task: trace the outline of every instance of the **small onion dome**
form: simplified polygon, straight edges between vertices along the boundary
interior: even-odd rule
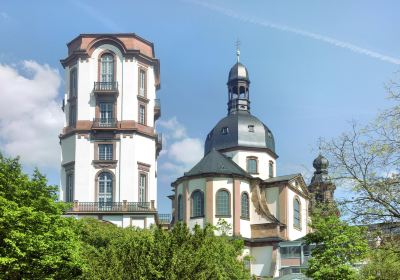
[[[325,157],[320,154],[319,155],[316,159],[314,159],[313,163],[313,167],[318,171],[323,170],[327,170],[328,166],[329,166],[329,162]]]
[[[247,68],[242,64],[239,62],[237,62],[230,70],[229,72],[228,83],[235,80],[245,80],[249,82],[250,82]]]

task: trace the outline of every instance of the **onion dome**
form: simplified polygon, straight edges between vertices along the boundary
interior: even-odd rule
[[[229,72],[228,83],[238,80],[244,80],[250,83],[248,71],[247,69],[242,63],[238,62],[234,65],[233,65]]]
[[[317,158],[315,158],[313,162],[313,166],[316,170],[317,171],[326,171],[326,173],[329,165],[329,162],[325,157],[320,154],[319,154]]]
[[[320,154],[319,154],[317,158],[313,160],[313,166],[316,170],[311,180],[311,184],[329,183],[331,180],[330,176],[328,174],[328,170],[329,162],[325,157]]]

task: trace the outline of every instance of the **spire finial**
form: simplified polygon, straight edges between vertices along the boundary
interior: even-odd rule
[[[241,43],[239,39],[237,39],[235,44],[236,46],[236,50],[237,60],[238,64],[240,60],[240,50],[239,46],[240,48],[240,43]]]

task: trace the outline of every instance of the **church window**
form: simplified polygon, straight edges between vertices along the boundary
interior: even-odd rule
[[[139,183],[138,194],[139,202],[145,202],[147,201],[146,197],[147,191],[147,174],[141,173],[139,175]]]
[[[203,192],[199,191],[201,190],[197,190],[193,192],[191,196],[191,217],[194,218],[199,217],[203,217],[204,215],[204,201]]]
[[[139,72],[139,95],[143,97],[147,96],[146,95],[146,71],[144,69],[140,69]]]
[[[99,144],[98,147],[99,151],[98,152],[99,156],[99,160],[112,160],[113,158],[113,145],[111,144]]]
[[[178,214],[178,221],[182,221],[183,219],[183,206],[182,195],[180,195],[182,194],[178,195],[178,208],[177,206],[178,210],[177,208]]]
[[[216,216],[230,216],[230,195],[228,191],[226,190],[219,190],[216,194]]]
[[[245,192],[243,192],[241,196],[241,218],[244,219],[249,219],[249,197],[247,193]]]
[[[258,172],[257,165],[257,161],[258,161],[256,157],[248,157],[247,160],[247,172],[251,174],[257,174]]]
[[[274,165],[273,161],[269,161],[269,176],[270,178],[274,177]]]
[[[229,133],[229,131],[228,127],[224,127],[221,129],[221,133],[224,134],[224,135]]]
[[[298,198],[295,198],[293,201],[293,218],[294,224],[293,222],[294,227],[300,229],[301,227],[301,213],[300,202]]]
[[[77,72],[76,68],[75,68],[70,71],[70,98],[78,96],[77,95]]]
[[[108,172],[101,172],[98,178],[98,192],[99,208],[106,209],[111,209],[112,205],[113,197],[113,179],[112,175]]]
[[[66,197],[65,201],[68,202],[73,202],[74,198],[73,196],[74,190],[74,173],[67,173],[66,176]]]
[[[140,124],[145,125],[146,125],[146,106],[142,104],[140,104],[139,107],[139,116],[138,120]]]
[[[254,125],[248,125],[248,131],[250,132],[254,132]]]
[[[101,83],[101,89],[104,90],[111,90],[113,86],[114,78],[115,80],[114,73],[114,56],[110,53],[106,53],[101,56],[101,71],[100,75]]]

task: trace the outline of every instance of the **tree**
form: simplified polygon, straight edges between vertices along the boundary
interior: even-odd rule
[[[68,205],[56,202],[56,193],[57,187],[47,185],[47,180],[39,171],[35,170],[31,178],[22,172],[18,159],[5,158],[0,153],[0,273],[3,279],[73,279],[81,274],[81,264],[79,254],[79,241],[74,231],[75,220],[71,218],[65,218],[61,215]]]
[[[392,81],[387,88],[391,98],[396,103],[393,107],[381,113],[373,122],[363,127],[353,124],[352,130],[335,139],[321,143],[325,154],[330,160],[332,173],[338,185],[351,187],[354,195],[338,202],[349,215],[353,222],[366,224],[382,222],[400,222],[400,102],[400,85]]]
[[[208,225],[203,229],[197,226],[192,232],[183,224],[179,223],[170,231],[166,231],[159,228],[153,228],[149,230],[134,228],[120,228],[91,219],[82,219],[80,223],[80,234],[85,245],[82,250],[87,265],[83,279],[250,279],[250,274],[238,258],[241,254],[243,247],[243,241],[225,236],[220,237],[214,235],[214,227]]]
[[[363,228],[355,226],[350,226],[345,222],[340,220],[334,209],[315,209],[311,218],[311,226],[314,231],[305,236],[307,244],[315,244],[316,246],[312,251],[312,257],[309,261],[306,275],[315,280],[334,280],[339,279],[344,280],[357,279],[357,271],[352,267],[355,263],[363,260],[366,256],[368,249],[368,244],[366,238],[363,233]]]

